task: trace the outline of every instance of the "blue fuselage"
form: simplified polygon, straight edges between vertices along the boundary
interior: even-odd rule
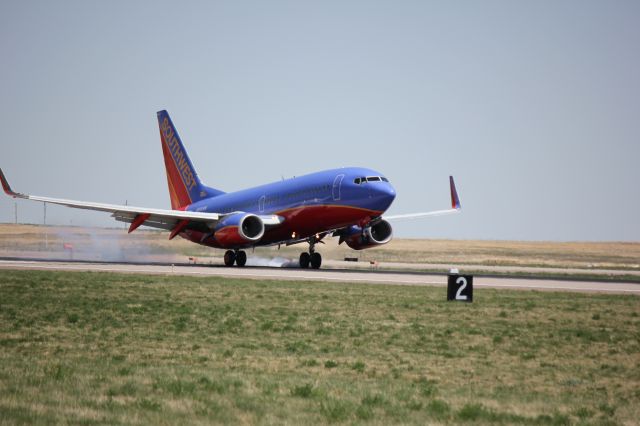
[[[350,167],[323,171],[201,200],[187,207],[189,211],[222,213],[243,212],[259,215],[277,215],[284,218],[283,224],[268,230],[257,245],[267,245],[306,237],[356,224],[362,225],[384,213],[390,206],[396,195],[395,189],[381,173],[365,168]],[[201,235],[190,235],[186,237],[194,241],[208,245],[216,246],[215,242],[201,241]]]

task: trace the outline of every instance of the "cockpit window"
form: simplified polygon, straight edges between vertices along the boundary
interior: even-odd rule
[[[358,185],[363,184],[369,182],[373,182],[380,181],[389,182],[389,181],[386,177],[376,176],[369,176],[367,177],[359,177],[354,179],[354,183]]]
[[[352,181],[357,185],[362,185],[363,183],[372,182],[390,182],[388,181],[390,180],[383,176],[361,176],[363,177],[356,178]]]

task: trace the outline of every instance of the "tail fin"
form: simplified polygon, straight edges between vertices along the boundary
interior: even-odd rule
[[[460,210],[462,208],[454,181],[454,180],[453,176],[450,176],[450,189],[451,197],[452,209],[456,209]]]
[[[199,179],[176,130],[166,110],[162,110],[157,113],[163,153],[167,176],[172,209],[180,209],[203,199],[223,194],[223,192],[215,189],[204,186]]]

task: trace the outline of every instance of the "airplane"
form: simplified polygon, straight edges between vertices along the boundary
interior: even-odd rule
[[[245,266],[247,259],[246,250],[254,247],[308,243],[308,249],[299,256],[299,267],[318,269],[322,262],[321,254],[314,249],[327,236],[339,237],[339,244],[345,243],[356,251],[388,243],[392,238],[392,228],[389,221],[441,215],[460,212],[461,205],[453,179],[450,175],[451,209],[391,216],[384,215],[396,197],[396,190],[384,175],[372,169],[357,167],[347,167],[322,171],[230,193],[207,186],[201,182],[167,111],[162,109],[157,115],[172,209],[160,209],[70,200],[22,194],[13,191],[0,168],[0,179],[5,193],[13,197],[83,209],[109,212],[115,220],[130,223],[129,234],[142,225],[169,231],[169,240],[178,235],[197,244],[225,250],[224,261],[225,266]]]

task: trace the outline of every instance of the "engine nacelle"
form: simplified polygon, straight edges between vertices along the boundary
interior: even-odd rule
[[[216,226],[214,230],[214,238],[223,248],[234,248],[249,245],[260,240],[264,234],[265,228],[263,221],[256,215],[248,213],[236,213],[223,218]]]
[[[381,220],[372,225],[364,228],[364,229],[358,226],[352,226],[348,231],[345,241],[349,247],[355,250],[360,250],[388,243],[392,238],[392,227],[386,220]]]

